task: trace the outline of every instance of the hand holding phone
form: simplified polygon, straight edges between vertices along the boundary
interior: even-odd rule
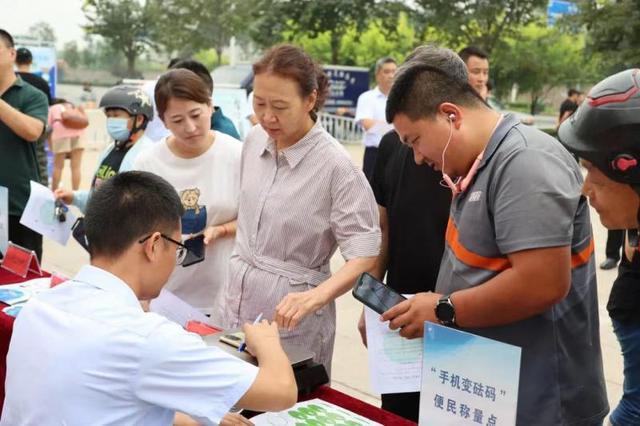
[[[352,291],[353,296],[358,300],[379,314],[382,314],[394,306],[407,299],[406,298],[381,282],[376,279],[368,273],[363,273],[358,279]]]
[[[183,268],[203,261],[205,260],[205,254],[204,235],[200,234],[192,238],[185,240],[184,243],[188,250],[187,254],[182,264]]]

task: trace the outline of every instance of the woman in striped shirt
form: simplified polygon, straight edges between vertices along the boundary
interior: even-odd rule
[[[254,66],[254,109],[259,122],[249,133],[243,146],[241,165],[241,191],[236,244],[230,264],[228,289],[221,311],[230,328],[255,319],[261,313],[279,324],[283,340],[308,348],[316,354],[315,358],[330,372],[335,332],[335,299],[349,290],[358,276],[372,267],[380,247],[380,232],[377,206],[371,189],[363,174],[351,161],[346,151],[321,125],[317,115],[328,92],[328,78],[302,49],[288,45],[280,45],[271,49]],[[328,263],[339,246],[346,264],[332,276]]]

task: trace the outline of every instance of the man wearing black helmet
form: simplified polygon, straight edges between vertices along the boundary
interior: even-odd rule
[[[144,134],[147,125],[153,117],[153,107],[146,93],[136,86],[120,85],[109,90],[102,98],[100,102],[100,108],[103,108],[107,117],[107,131],[114,140],[114,143],[108,146],[101,157],[89,191],[84,190],[74,191],[60,188],[54,191],[55,196],[67,204],[74,204],[84,212],[90,193],[103,182],[120,172],[132,170],[134,161],[138,154],[153,143]]]
[[[621,346],[624,360],[624,373],[623,396],[618,406],[611,414],[610,421],[613,425],[640,425],[640,258],[637,254],[638,248],[637,230],[640,222],[640,131],[640,69],[631,69],[608,77],[592,88],[586,100],[571,117],[562,123],[559,129],[558,137],[565,147],[581,158],[587,172],[583,190],[593,208],[597,211],[604,226],[611,230],[629,229],[624,255],[618,277],[613,285],[607,306],[614,330]]]

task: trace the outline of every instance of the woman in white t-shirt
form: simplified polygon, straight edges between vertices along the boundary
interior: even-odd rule
[[[210,94],[206,85],[195,73],[185,69],[176,69],[163,74],[158,81],[155,90],[155,100],[159,116],[171,134],[160,141],[137,158],[134,168],[155,173],[170,182],[179,194],[183,204],[182,229],[183,239],[187,245],[189,239],[203,235],[206,249],[204,261],[185,267],[178,267],[171,276],[165,288],[206,314],[212,314],[217,298],[226,285],[228,262],[233,249],[238,209],[240,174],[241,142],[225,134],[210,129],[211,116],[213,111]],[[219,319],[212,317],[212,323],[219,324]]]

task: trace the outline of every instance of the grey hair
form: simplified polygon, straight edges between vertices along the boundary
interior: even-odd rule
[[[449,49],[444,48],[431,44],[416,47],[407,57],[404,62],[397,70],[395,76],[396,79],[409,69],[417,65],[429,65],[440,70],[447,75],[463,82],[468,82],[468,70],[463,60],[456,53]]]
[[[378,59],[375,64],[375,74],[379,74],[377,73],[382,69],[385,64],[392,63],[397,65],[397,64],[396,60],[389,56]]]

